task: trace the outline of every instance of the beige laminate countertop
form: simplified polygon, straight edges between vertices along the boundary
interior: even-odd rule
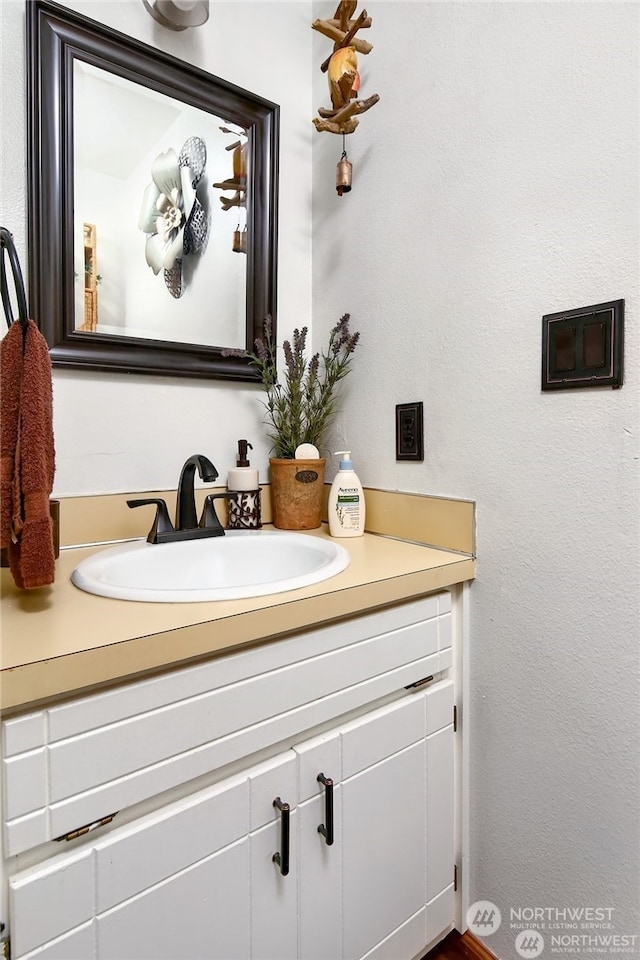
[[[17,590],[8,570],[1,570],[1,707],[6,710],[18,709],[45,699],[89,690],[99,685],[136,676],[144,672],[171,667],[315,625],[473,579],[476,566],[472,556],[373,534],[340,541],[352,556],[350,566],[339,575],[308,588],[246,600],[169,604],[122,601],[86,594],[70,583],[70,574],[79,561],[98,548],[63,549],[57,564],[55,585],[29,593]],[[312,535],[329,536],[325,524]]]

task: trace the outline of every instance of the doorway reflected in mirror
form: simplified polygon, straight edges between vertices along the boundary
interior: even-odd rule
[[[96,332],[98,321],[98,284],[102,278],[97,271],[97,241],[95,224],[83,223],[83,251],[84,255],[83,270],[83,322],[78,329],[90,332]]]

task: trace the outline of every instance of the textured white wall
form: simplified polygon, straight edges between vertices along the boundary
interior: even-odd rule
[[[352,193],[338,199],[333,184],[341,140],[323,132],[314,140],[314,337],[317,347],[336,318],[349,309],[363,336],[333,448],[350,447],[362,482],[375,486],[474,498],[478,504],[479,575],[472,589],[471,899],[492,899],[503,910],[503,927],[487,944],[505,960],[516,958],[508,911],[514,906],[613,906],[615,933],[640,934],[638,865],[639,487],[639,251],[638,5],[622,3],[371,3],[373,54],[362,58],[362,96],[382,96],[346,143],[354,168]],[[626,299],[626,378],[622,390],[540,392],[541,315],[616,298]],[[394,459],[394,406],[424,400],[426,455],[422,465],[399,464]],[[328,100],[320,68],[329,42],[314,38],[314,111]],[[313,4],[315,16],[326,15],[325,2]]]
[[[236,439],[247,436],[254,445],[253,463],[267,480],[268,443],[264,437],[259,387],[172,378],[54,370],[54,423],[57,453],[55,494],[65,495],[174,487],[184,458],[197,451],[209,454],[223,478],[235,463]],[[309,129],[311,36],[308,3],[214,1],[207,25],[177,34],[155,24],[139,0],[74,0],[65,6],[159,48],[281,105],[278,319],[285,336],[297,323],[309,320],[311,300],[311,154],[313,130]],[[2,65],[1,131],[2,185],[0,200],[0,222],[13,232],[26,274],[26,164],[24,40],[24,0],[0,0],[0,22]]]

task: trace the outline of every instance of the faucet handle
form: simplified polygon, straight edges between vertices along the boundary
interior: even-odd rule
[[[214,506],[214,500],[219,499],[229,499],[229,493],[224,492],[209,494],[205,498],[202,514],[199,523],[199,527],[211,530],[211,536],[221,536],[225,534],[224,529],[221,524]]]
[[[146,505],[155,505],[157,508],[153,525],[147,537],[148,542],[157,544],[159,535],[174,532],[174,528],[169,516],[168,509],[166,503],[163,499],[155,498],[147,498],[143,499],[127,500],[127,504],[130,508],[134,508]]]

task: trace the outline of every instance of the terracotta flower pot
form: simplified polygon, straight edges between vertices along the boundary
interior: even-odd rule
[[[271,500],[274,525],[280,529],[295,530],[305,530],[321,526],[325,459],[284,459],[270,458]]]

